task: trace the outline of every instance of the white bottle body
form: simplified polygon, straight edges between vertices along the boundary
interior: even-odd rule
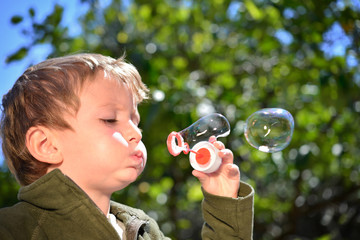
[[[190,156],[189,157],[191,166],[196,170],[206,173],[211,173],[217,171],[220,166],[222,162],[221,158],[218,155],[219,150],[211,143],[206,141],[202,141],[200,142],[199,142],[191,149],[195,152],[190,152]],[[198,151],[203,148],[206,148],[209,152],[210,153],[210,157],[206,164],[199,164],[196,159],[196,153],[193,153]]]

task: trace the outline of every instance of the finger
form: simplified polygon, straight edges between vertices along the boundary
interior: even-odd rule
[[[234,159],[232,151],[228,149],[224,149],[220,151],[219,152],[218,154],[221,159],[222,159],[222,163],[224,164],[228,164],[228,163],[232,164],[233,162],[233,157]]]
[[[211,143],[213,143],[218,139],[214,136],[211,136],[208,141]]]
[[[220,150],[225,149],[225,145],[220,141],[217,141],[213,142],[213,144],[216,148]]]
[[[197,170],[193,170],[192,172],[193,176],[197,177],[202,184],[208,177],[207,174],[204,173]]]

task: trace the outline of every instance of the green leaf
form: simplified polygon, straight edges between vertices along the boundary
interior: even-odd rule
[[[23,21],[23,17],[19,15],[16,15],[11,18],[11,23],[15,25],[18,24]]]
[[[35,16],[35,12],[34,8],[30,8],[28,11],[31,18],[33,18]]]
[[[251,1],[253,0],[245,0],[244,3],[248,11],[253,19],[258,20],[262,19],[264,15],[260,9]]]
[[[18,50],[18,51],[11,55],[7,57],[6,62],[9,63],[15,61],[20,60],[27,56],[28,52],[29,49],[25,47],[23,47]]]

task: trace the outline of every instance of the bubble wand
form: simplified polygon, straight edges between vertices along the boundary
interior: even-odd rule
[[[228,136],[230,132],[230,125],[227,119],[222,114],[214,113],[201,118],[190,126],[179,132],[171,132],[167,139],[167,146],[169,151],[173,156],[177,156],[182,152],[187,155],[190,151],[189,157],[191,166],[195,169],[207,173],[215,172],[221,164],[221,159],[218,155],[218,150],[209,140],[213,135],[215,138]]]
[[[211,137],[227,137],[230,133],[230,125],[227,119],[222,114],[214,113],[203,117],[188,127],[179,132],[171,132],[167,139],[167,146],[169,151],[173,156],[177,156],[182,152],[186,154],[190,153],[189,157],[191,166],[195,169],[207,173],[215,172],[221,164],[221,159],[218,155],[219,150],[209,141]],[[244,127],[244,135],[249,144],[261,151],[269,153],[280,151],[287,147],[291,140],[294,128],[294,120],[291,114],[286,110],[279,108],[266,108],[258,111],[249,116]]]

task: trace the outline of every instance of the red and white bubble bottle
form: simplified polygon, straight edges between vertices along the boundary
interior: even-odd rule
[[[220,166],[222,161],[218,154],[219,150],[209,141],[210,137],[214,136],[215,138],[228,136],[230,132],[230,125],[227,119],[222,114],[214,113],[204,116],[190,126],[179,132],[171,132],[167,139],[167,146],[169,151],[173,156],[177,156],[182,152],[186,154],[190,153],[189,157],[191,166],[197,170],[206,173],[211,173],[216,171]]]

